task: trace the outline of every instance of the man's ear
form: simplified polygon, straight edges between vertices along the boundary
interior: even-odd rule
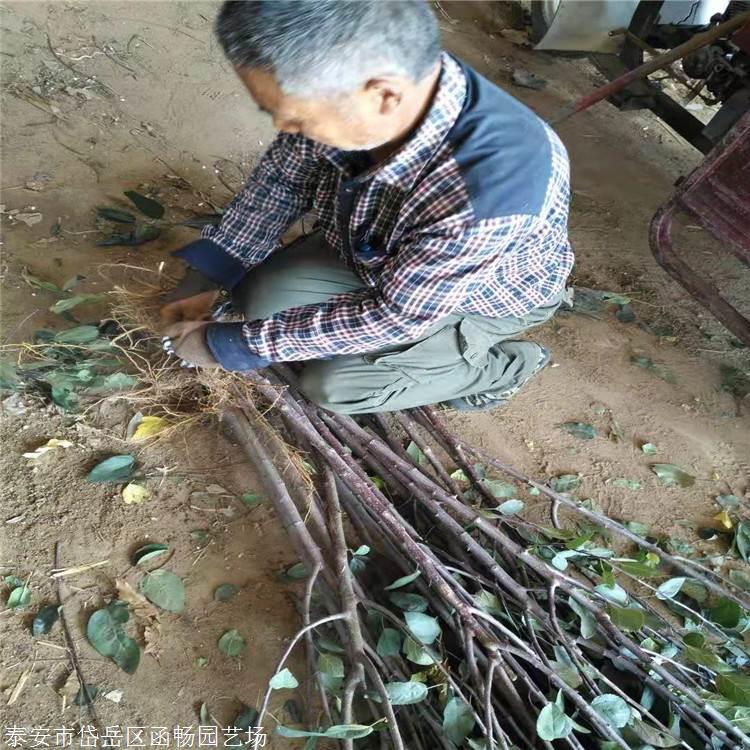
[[[370,97],[376,111],[382,115],[390,115],[396,110],[402,101],[403,93],[402,88],[394,78],[375,78],[367,81],[364,86],[365,93]]]

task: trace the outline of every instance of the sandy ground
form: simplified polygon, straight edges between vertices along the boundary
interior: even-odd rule
[[[235,498],[255,483],[237,455],[211,424],[137,452],[153,494],[143,506],[124,505],[117,490],[83,484],[85,473],[101,456],[120,450],[130,412],[124,404],[98,413],[88,426],[31,405],[23,415],[3,415],[0,504],[0,575],[30,576],[34,595],[31,611],[0,611],[0,704],[6,703],[26,669],[30,673],[15,703],[0,709],[4,725],[52,726],[76,722],[82,709],[71,705],[62,714],[59,690],[69,675],[58,625],[44,645],[31,639],[28,613],[54,597],[50,578],[55,541],[63,541],[65,566],[108,560],[105,565],[70,579],[69,615],[86,675],[105,692],[123,690],[121,703],[101,698],[95,703],[103,724],[166,726],[196,723],[198,707],[205,701],[222,722],[230,722],[242,702],[255,705],[284,642],[298,627],[289,587],[275,576],[294,560],[277,522],[264,506],[247,511]],[[748,369],[748,350],[733,347],[733,337],[659,269],[648,249],[647,224],[678,178],[696,165],[701,156],[649,114],[619,112],[605,103],[558,127],[572,159],[574,196],[570,231],[577,253],[575,284],[631,295],[637,321],[623,324],[607,312],[602,319],[561,315],[533,335],[554,350],[554,364],[502,411],[450,420],[465,437],[538,478],[579,472],[583,479],[579,497],[592,499],[613,516],[641,521],[684,539],[716,513],[715,494],[748,492],[750,435],[748,407],[721,389],[720,364]],[[97,272],[103,262],[153,267],[196,232],[176,227],[143,248],[97,248],[96,205],[120,203],[123,189],[154,188],[177,217],[182,209],[208,211],[225,203],[272,136],[270,124],[246,97],[211,36],[214,2],[8,3],[2,7],[3,208],[43,214],[34,226],[5,221],[3,256],[3,341],[25,341],[37,329],[60,324],[47,310],[55,297],[30,288],[21,278],[21,268],[57,283],[82,273],[81,291],[104,291],[110,283]],[[145,541],[167,541],[174,552],[165,566],[186,578],[189,604],[182,615],[164,615],[159,658],[145,657],[134,677],[127,676],[87,646],[82,628],[90,612],[112,596],[115,578],[136,579],[128,558]],[[442,3],[441,23],[447,47],[545,116],[602,80],[589,63],[536,53],[514,45],[498,33],[505,24],[497,4]],[[742,304],[748,304],[747,277],[700,232],[685,226],[680,234],[696,261],[719,277]],[[699,479],[690,490],[659,487],[648,465],[656,461],[680,465]],[[236,626],[249,644],[239,661],[221,655],[215,645],[220,633]],[[71,439],[76,446],[31,463],[20,455],[53,437]],[[513,87],[509,77],[513,68],[529,69],[549,82],[541,92]],[[633,355],[647,356],[673,371],[674,384],[630,364]],[[592,422],[601,436],[582,442],[556,427],[569,421]],[[211,513],[192,495],[219,483],[230,495]],[[240,594],[227,604],[212,601],[214,586],[225,581],[241,586]],[[638,491],[606,485],[614,477],[641,480]],[[28,179],[47,174],[41,192],[25,188]],[[207,529],[210,543],[201,548],[189,532]],[[641,453],[644,441],[659,446],[655,458]],[[607,438],[615,422],[622,436],[618,442]],[[280,696],[275,716],[285,719]]]

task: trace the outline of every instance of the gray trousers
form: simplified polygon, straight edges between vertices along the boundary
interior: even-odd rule
[[[553,302],[522,317],[489,318],[482,316],[456,313],[444,318],[417,339],[387,347],[374,352],[304,362],[299,376],[301,389],[310,400],[331,411],[349,414],[394,411],[490,391],[502,392],[514,388],[528,378],[538,364],[538,349],[533,355],[526,343],[507,340],[549,319],[559,306],[562,293]],[[264,262],[252,270],[235,290],[233,296],[234,307],[249,320],[265,319],[285,309],[325,301],[338,294],[363,289],[363,283],[323,240],[319,233],[300,238],[287,247],[278,249]]]

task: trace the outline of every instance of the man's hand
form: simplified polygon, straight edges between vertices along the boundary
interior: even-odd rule
[[[190,365],[206,368],[217,368],[221,366],[211,352],[206,342],[206,328],[214,324],[209,321],[192,321],[172,324],[164,330],[164,335],[170,338],[174,354],[179,357]]]
[[[218,285],[193,268],[188,268],[183,278],[175,289],[164,296],[165,303],[160,312],[162,327],[165,328],[173,324],[185,321],[205,321],[210,319],[210,312],[219,295]]]

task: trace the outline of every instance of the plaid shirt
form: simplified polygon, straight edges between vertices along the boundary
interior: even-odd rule
[[[551,300],[562,288],[574,262],[568,238],[569,169],[566,151],[553,131],[522,104],[444,52],[438,89],[428,112],[408,141],[383,163],[354,175],[351,153],[335,150],[297,135],[279,134],[225,214],[219,226],[205,228],[202,239],[177,254],[228,288],[278,247],[279,238],[292,222],[313,208],[325,239],[362,280],[363,290],[336,295],[327,302],[288,309],[263,320],[247,321],[240,332],[250,352],[270,361],[306,360],[373,351],[418,338],[426,329],[453,312],[493,317],[521,316]]]

